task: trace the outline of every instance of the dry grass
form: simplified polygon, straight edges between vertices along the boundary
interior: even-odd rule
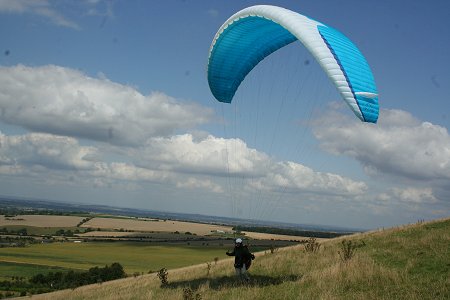
[[[187,282],[192,280],[192,275],[199,276],[206,275],[206,265],[201,265],[191,266],[174,270],[169,270],[169,288],[161,288],[159,279],[157,277],[156,273],[149,274],[112,281],[103,283],[84,286],[71,290],[65,290],[47,294],[33,295],[30,299],[66,299],[158,299],[182,299],[182,289],[178,288],[173,288],[172,282]],[[212,269],[210,273],[210,277],[214,277],[218,274],[222,274],[232,263],[231,259],[217,262]],[[203,286],[195,291],[197,292],[206,291],[207,287]],[[230,277],[232,272],[226,272]]]
[[[0,226],[19,225],[27,226],[44,227],[74,227],[85,218],[82,217],[72,216],[43,215],[19,215],[12,218],[7,218],[6,219],[4,215],[0,215]]]
[[[190,232],[199,235],[205,235],[209,234],[214,230],[231,231],[232,227],[197,223],[174,221],[169,220],[165,221],[160,220],[158,221],[150,221],[131,219],[126,219],[104,218],[96,217],[83,224],[82,227],[86,227],[106,229],[120,229],[136,231],[143,231],[150,232],[148,231],[163,232],[173,232],[177,231],[182,232]]]
[[[251,283],[242,283],[233,276],[232,259],[224,260],[212,265],[209,275],[205,264],[169,271],[169,286],[162,288],[156,274],[151,274],[69,290],[31,297],[38,299],[183,299],[183,288],[189,287],[194,293],[201,295],[201,299],[387,299],[450,299],[450,267],[448,259],[450,252],[450,219],[433,227],[430,223],[383,231],[356,235],[352,238],[357,241],[363,239],[367,245],[357,250],[353,258],[345,263],[340,260],[338,253],[341,239],[333,239],[321,242],[322,246],[317,253],[307,253],[301,245],[281,249],[272,254],[259,253],[251,268],[252,279]]]

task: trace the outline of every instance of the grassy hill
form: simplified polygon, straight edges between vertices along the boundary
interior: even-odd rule
[[[234,270],[230,259],[221,260],[216,264],[212,261],[210,271],[206,264],[168,271],[169,284],[163,287],[156,274],[151,274],[51,293],[31,297],[38,299],[450,299],[450,219],[418,224],[344,237],[322,242],[318,251],[313,253],[306,252],[304,245],[281,249],[272,253],[259,253],[250,270],[252,279],[250,283],[242,283],[234,277]],[[345,251],[343,247],[343,240],[346,245],[357,246],[351,258],[345,261],[341,258]]]

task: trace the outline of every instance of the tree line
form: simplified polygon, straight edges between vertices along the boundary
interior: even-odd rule
[[[71,270],[67,272],[50,272],[47,274],[37,274],[26,281],[22,278],[17,277],[10,281],[5,280],[0,282],[0,290],[17,292],[21,295],[44,293],[62,289],[75,288],[84,285],[103,282],[127,277],[121,264],[116,262],[111,264],[110,266],[106,265],[105,267],[94,267],[84,272],[75,271]]]
[[[332,238],[350,234],[352,233],[340,232],[333,232],[319,231],[305,230],[301,230],[282,228],[269,227],[249,226],[239,226],[241,225],[231,228],[237,232],[247,231],[263,233],[276,234],[296,236],[303,237],[326,238]]]
[[[90,212],[78,211],[66,211],[47,209],[36,209],[9,207],[0,207],[0,215],[5,215],[6,218],[10,218],[15,217],[19,215],[54,215],[63,216],[84,215],[88,215],[89,213]]]

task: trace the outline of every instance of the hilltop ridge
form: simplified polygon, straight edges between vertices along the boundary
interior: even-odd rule
[[[313,298],[328,299],[450,299],[450,218],[380,230],[324,241],[317,252],[309,252],[301,245],[259,253],[250,270],[252,278],[250,283],[241,283],[234,277],[231,259],[220,260],[216,263],[212,262],[209,270],[205,260],[204,264],[168,271],[168,285],[162,286],[155,273],[67,290],[33,296],[32,299],[309,299]],[[345,262],[342,258],[344,244],[348,245],[349,240],[354,247],[353,256]]]

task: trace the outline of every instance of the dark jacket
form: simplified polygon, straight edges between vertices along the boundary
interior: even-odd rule
[[[227,252],[225,253],[229,256],[235,256],[235,262],[234,264],[235,268],[242,268],[245,263],[247,270],[251,264],[251,260],[254,259],[254,255],[250,253],[247,246],[241,245],[243,246],[235,246],[232,252]]]

